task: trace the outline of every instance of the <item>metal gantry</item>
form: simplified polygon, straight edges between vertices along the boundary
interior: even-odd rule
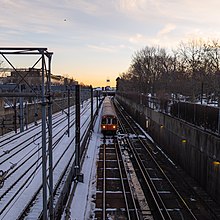
[[[49,207],[49,211],[50,219],[54,219],[53,202],[53,171],[52,148],[52,109],[51,86],[51,61],[53,53],[47,51],[47,48],[43,48],[21,47],[23,48],[15,47],[2,47],[0,50],[0,54],[9,65],[17,74],[20,78],[16,84],[12,92],[8,93],[1,93],[0,97],[20,97],[20,102],[23,102],[21,97],[41,97],[41,102],[42,124],[42,171],[43,193],[43,218],[44,220],[48,219],[47,212],[47,185],[49,186],[49,200],[50,202]],[[37,56],[38,58],[31,68],[31,69],[35,68],[37,64],[41,64],[41,91],[35,91],[25,78],[28,76],[28,71],[23,77],[15,67],[9,59],[7,55],[18,56]],[[47,184],[47,153],[46,130],[46,106],[48,106],[48,141],[49,175],[49,183]],[[28,88],[29,88],[30,92],[23,91],[21,88],[22,86],[21,84],[23,81]],[[19,92],[14,91],[19,88]],[[20,127],[21,131],[23,131],[23,127]],[[23,126],[23,121],[20,125]],[[20,112],[23,112],[22,108]]]

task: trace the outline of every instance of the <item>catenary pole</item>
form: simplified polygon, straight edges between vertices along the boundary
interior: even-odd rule
[[[80,86],[78,85],[76,85],[75,89],[76,89],[75,93],[76,107],[76,113],[75,136],[75,156],[75,176],[77,177],[79,173],[80,167]]]
[[[53,198],[53,158],[52,133],[52,103],[51,84],[51,60],[52,56],[50,55],[48,55],[48,71],[47,75],[48,83],[48,95],[49,93],[48,102],[48,129],[49,137],[48,144],[49,162],[49,192],[50,198],[49,207],[50,219],[53,220],[54,218]]]
[[[91,92],[91,125],[90,130],[93,130],[93,90],[92,86],[90,86]]]
[[[45,75],[45,71],[44,70],[45,64],[44,51],[41,51],[42,59],[42,111],[41,109],[42,113],[42,175],[43,193],[43,220],[47,220],[47,161],[46,150],[47,152],[46,145],[46,108],[45,89],[44,84],[45,78],[44,80]]]
[[[67,93],[68,91],[67,95],[68,93],[68,138],[70,135],[70,88],[68,88]]]

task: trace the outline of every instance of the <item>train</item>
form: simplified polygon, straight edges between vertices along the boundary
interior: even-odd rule
[[[118,127],[118,122],[114,106],[112,102],[110,97],[108,96],[106,96],[103,101],[103,105],[101,119],[101,131],[103,134],[104,135],[115,135],[117,133]]]

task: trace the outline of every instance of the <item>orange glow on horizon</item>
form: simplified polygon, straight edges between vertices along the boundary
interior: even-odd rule
[[[76,80],[80,83],[83,83],[85,85],[92,85],[92,87],[104,87],[108,86],[112,87],[116,87],[116,80],[110,80],[110,82],[106,82],[106,79],[102,80],[104,79],[92,79],[92,77],[91,75],[91,79],[80,79]]]

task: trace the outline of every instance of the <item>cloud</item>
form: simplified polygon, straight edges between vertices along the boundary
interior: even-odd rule
[[[18,30],[21,32],[41,32],[45,33],[46,32],[50,32],[51,30],[50,28],[53,20],[54,20],[55,15],[56,14],[51,11],[47,11],[47,7],[41,7],[44,5],[39,5],[36,3],[23,0],[24,1],[14,1],[10,0],[12,1],[5,1],[0,9],[0,23],[1,27],[8,29]]]
[[[133,52],[147,46],[173,47],[179,42],[188,38],[193,35],[213,37],[211,36],[220,37],[220,31],[218,31],[219,21],[220,16],[218,10],[220,4],[220,0],[213,0],[211,4],[204,0],[165,0],[91,0],[18,0],[1,0],[0,15],[0,39],[2,46],[6,46],[45,45],[55,52],[54,58],[58,64],[63,58],[63,63],[67,62],[67,57],[71,58],[69,62],[69,68],[72,68],[72,56],[78,59],[76,62],[80,62],[80,58],[87,58],[107,59],[107,64],[111,59],[121,62],[118,55],[129,60]],[[67,69],[67,65],[60,65],[61,67],[59,71],[62,72],[63,66]]]
[[[70,1],[66,0],[65,3],[65,7],[68,9],[69,8],[78,10],[87,14],[97,14],[98,9],[99,11],[99,6],[97,2],[92,1],[82,0]]]
[[[135,47],[137,47],[138,50],[139,47],[143,47],[147,45],[152,45],[153,43],[153,45],[157,44],[158,41],[156,37],[152,36],[154,37],[147,36],[146,34],[146,36],[139,33],[135,34],[134,36],[128,37],[128,41]]]
[[[129,38],[129,42],[136,44],[137,44],[141,42],[145,41],[143,36],[141,34],[137,33],[136,35]]]
[[[128,17],[138,21],[142,20],[146,20],[146,18],[156,17],[154,15],[154,10],[152,10],[154,7],[150,0],[116,0],[114,1],[116,12],[119,12],[117,13],[122,14],[128,16]]]
[[[171,24],[167,24],[158,32],[158,36],[162,36],[167,34],[171,32],[176,29],[176,25],[169,23]]]
[[[125,12],[129,11],[133,11],[138,10],[140,5],[143,1],[137,0],[119,0],[118,2],[118,6],[120,10]]]
[[[92,44],[86,46],[89,46],[87,47],[98,52],[102,52],[113,53],[118,52],[120,51],[130,49],[128,50],[133,50],[133,48],[132,48],[128,45],[123,44],[109,45],[103,45],[105,44],[97,45],[90,45]]]
[[[88,45],[88,48],[92,49],[99,52],[104,52],[102,51],[107,52],[111,52],[111,53],[116,51],[116,48],[111,46],[102,46],[92,45]]]

